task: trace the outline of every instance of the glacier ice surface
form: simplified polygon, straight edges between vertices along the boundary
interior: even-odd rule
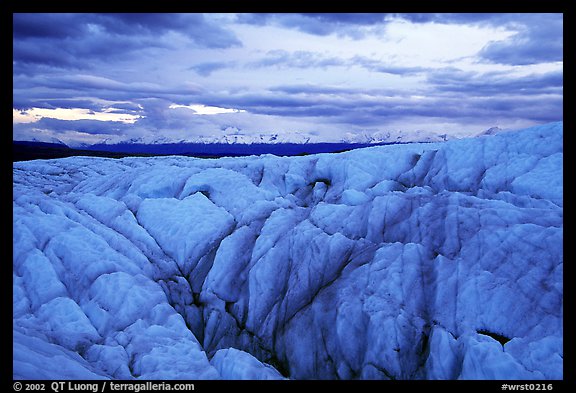
[[[342,153],[292,157],[269,156],[213,159],[170,157],[109,159],[81,157],[13,163],[13,378],[26,379],[561,379],[563,363],[562,332],[563,218],[562,122],[498,135],[436,143],[372,147]]]

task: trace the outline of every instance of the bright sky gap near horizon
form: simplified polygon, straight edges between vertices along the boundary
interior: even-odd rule
[[[104,139],[161,138],[173,140],[229,134],[304,133],[332,142],[346,135],[390,130],[443,132],[459,136],[471,135],[491,127],[517,128],[563,120],[563,14],[556,14],[186,14],[13,14],[13,140],[60,140],[66,143],[95,143]]]

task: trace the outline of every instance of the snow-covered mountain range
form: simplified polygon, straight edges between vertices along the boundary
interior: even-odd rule
[[[336,139],[328,140],[315,135],[303,133],[283,133],[247,134],[239,133],[227,134],[219,136],[203,136],[189,137],[185,139],[175,139],[162,136],[145,136],[136,138],[122,139],[105,138],[98,144],[162,144],[185,143],[218,144],[270,144],[289,143],[293,144],[330,143],[356,143],[360,144],[395,143],[422,142],[434,142],[443,141],[455,138],[445,134],[439,134],[431,132],[419,131],[407,133],[400,131],[385,131],[387,132],[365,133],[348,133]]]
[[[416,131],[406,132],[399,130],[392,130],[388,131],[368,132],[351,132],[329,140],[324,137],[300,132],[247,134],[238,132],[220,135],[200,136],[192,136],[185,138],[173,138],[165,136],[151,135],[130,138],[114,137],[105,138],[93,144],[71,141],[66,143],[56,137],[40,137],[32,138],[31,142],[45,142],[66,145],[72,148],[88,148],[99,145],[128,145],[132,144],[145,145],[175,144],[296,144],[333,143],[368,144],[434,142],[440,142],[460,138],[457,136],[446,133],[427,131]],[[498,127],[492,127],[475,135],[476,136],[493,135],[505,131]]]
[[[112,159],[85,157],[17,162],[13,165],[13,378],[18,379],[557,379],[563,378],[563,126],[562,122],[492,136],[431,143],[376,146],[341,153],[292,157],[260,156],[208,160],[185,157],[165,157]]]
[[[366,132],[354,133],[347,133],[342,136],[331,140],[315,135],[297,132],[287,133],[266,133],[254,134],[234,133],[217,136],[203,136],[189,137],[185,139],[178,139],[168,138],[164,136],[147,136],[135,138],[123,139],[117,139],[107,138],[99,142],[99,144],[117,144],[121,143],[128,144],[157,144],[180,143],[225,144],[273,144],[286,143],[297,144],[320,143],[355,143],[362,144],[395,143],[424,142],[435,142],[444,141],[456,138],[447,134],[424,131],[406,132],[396,130],[392,131],[383,131],[370,133]]]

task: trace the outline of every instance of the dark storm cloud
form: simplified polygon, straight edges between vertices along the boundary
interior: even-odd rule
[[[392,102],[383,102],[355,110],[343,111],[337,120],[343,123],[347,123],[352,125],[377,126],[386,121],[391,121],[421,118],[426,119],[436,119],[464,124],[495,124],[498,119],[528,120],[540,123],[562,120],[562,97],[554,97],[544,101],[538,98],[529,96],[527,97],[502,97],[498,98],[480,97],[468,97],[464,100],[456,97],[431,97],[423,100],[397,99]]]
[[[499,42],[495,42],[488,45],[480,52],[480,56],[491,62],[498,63],[516,65],[524,65],[559,61],[563,60],[563,14],[527,14],[520,20],[524,23],[518,25],[518,22],[508,22],[519,30],[519,32],[507,40]]]
[[[171,32],[177,32],[185,35],[199,45],[206,47],[226,48],[242,44],[233,33],[207,20],[203,14],[145,13],[109,13],[105,14],[13,14],[13,36],[16,40],[32,38],[49,39],[55,38],[62,39],[68,38],[77,39],[84,39],[91,35],[113,34],[117,36],[156,36]]]
[[[256,25],[276,25],[301,31],[309,34],[323,36],[329,35],[335,33],[339,35],[345,35],[354,38],[360,38],[365,35],[357,28],[384,23],[388,14],[368,13],[329,13],[331,14],[319,13],[300,14],[294,13],[283,13],[281,14],[242,14],[237,17],[237,22]]]
[[[516,77],[500,72],[485,73],[467,72],[449,68],[434,71],[428,77],[428,83],[414,90],[348,88],[317,85],[283,85],[272,87],[266,92],[255,94],[232,94],[225,97],[202,96],[203,103],[207,105],[218,105],[242,109],[255,114],[295,117],[308,117],[352,124],[377,125],[389,120],[416,117],[440,118],[470,122],[475,118],[482,117],[492,124],[490,119],[500,118],[527,119],[534,121],[556,121],[562,118],[562,72],[554,72]]]
[[[99,134],[118,135],[126,132],[133,125],[119,122],[83,119],[79,120],[65,120],[43,117],[37,122],[28,124],[28,127],[32,127],[42,129],[49,129],[57,133],[62,133],[71,131],[97,135]]]
[[[33,108],[50,109],[55,109],[59,108],[64,109],[87,109],[92,113],[107,110],[115,113],[138,114],[143,110],[137,103],[129,102],[121,102],[108,104],[88,99],[58,99],[50,98],[48,99],[36,99],[33,101],[22,102],[13,104],[13,108],[23,111]]]
[[[48,71],[52,68],[77,70],[86,69],[97,69],[111,62],[130,58],[134,52],[143,49],[160,48],[165,46],[160,40],[154,37],[140,36],[116,36],[105,33],[84,34],[77,37],[68,37],[63,39],[35,38],[20,40],[15,39],[13,48],[14,74],[33,74]]]
[[[186,86],[188,87],[178,86],[172,87],[149,82],[137,82],[127,83],[108,78],[93,75],[81,74],[76,74],[72,75],[61,75],[48,77],[42,81],[42,86],[59,89],[73,89],[80,92],[85,91],[104,91],[126,93],[132,94],[132,98],[140,94],[147,97],[151,94],[184,94],[188,95],[193,94],[198,94],[201,90],[194,86]]]
[[[222,106],[239,108],[255,114],[301,117],[331,117],[339,115],[345,112],[366,112],[382,106],[381,99],[405,100],[401,97],[387,97],[374,91],[370,98],[361,98],[360,95],[365,96],[371,94],[362,89],[350,89],[346,92],[340,89],[338,96],[326,94],[330,89],[299,88],[286,86],[275,88],[270,92],[255,94],[248,94],[230,95],[226,97],[204,97],[202,102],[207,105],[215,105],[218,101]],[[298,90],[306,94],[297,94]]]
[[[206,20],[205,16],[201,14],[174,14],[164,13],[160,14],[144,13],[128,13],[126,14],[109,14],[99,15],[100,18],[105,19],[102,23],[108,30],[116,33],[126,35],[146,33],[152,34],[163,33],[170,31],[182,33],[187,36],[200,46],[212,48],[228,48],[234,46],[240,46],[241,42],[238,39],[232,32],[221,27]]]
[[[30,64],[64,68],[80,68],[89,67],[95,59],[105,61],[129,56],[131,52],[145,48],[170,48],[170,42],[163,39],[165,34],[173,32],[182,34],[198,47],[225,48],[242,45],[237,37],[230,31],[210,22],[201,14],[134,14],[13,14],[14,29],[13,31],[15,72],[31,73]]]
[[[494,72],[481,74],[473,72],[466,72],[456,69],[447,68],[435,71],[428,74],[427,78],[428,82],[434,85],[434,90],[438,92],[462,93],[485,96],[502,95],[533,94],[555,94],[562,95],[563,89],[563,73],[558,71],[540,74],[532,74],[525,76],[514,78],[503,72]]]
[[[52,109],[61,103],[61,107],[72,108],[70,107],[87,109],[97,111],[104,107],[95,100],[80,98],[72,98],[81,95],[67,90],[48,89],[43,87],[38,87],[33,89],[21,88],[13,89],[13,108],[19,110],[27,110],[33,108],[43,108]],[[77,103],[79,106],[72,106]]]
[[[18,40],[32,38],[52,39],[55,38],[59,39],[78,36],[86,34],[87,30],[85,14],[13,14],[13,39]]]
[[[140,99],[145,99],[154,97],[170,100],[174,103],[187,104],[203,91],[200,87],[191,84],[174,86],[161,85],[148,82],[141,82],[127,83],[93,75],[61,74],[55,75],[50,74],[31,77],[18,76],[14,78],[13,105],[15,109],[26,109],[36,106],[37,102],[50,102],[50,100],[77,97],[95,97],[110,101],[125,101],[134,102]],[[88,106],[91,110],[94,104]]]
[[[35,108],[54,109],[58,108],[69,109],[75,108],[86,109],[96,112],[105,109],[105,106],[92,100],[82,99],[51,99],[53,98],[41,100],[39,99],[32,102],[27,102],[26,104],[27,108],[20,106],[15,103],[13,106],[16,109],[28,109],[33,107]]]

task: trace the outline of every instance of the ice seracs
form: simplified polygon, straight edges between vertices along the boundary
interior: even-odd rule
[[[373,147],[341,153],[291,157],[260,156],[206,160],[175,156],[113,159],[78,157],[13,163],[13,282],[14,378],[73,379],[111,378],[122,379],[562,379],[563,360],[563,168],[562,122],[484,137],[444,142]]]

